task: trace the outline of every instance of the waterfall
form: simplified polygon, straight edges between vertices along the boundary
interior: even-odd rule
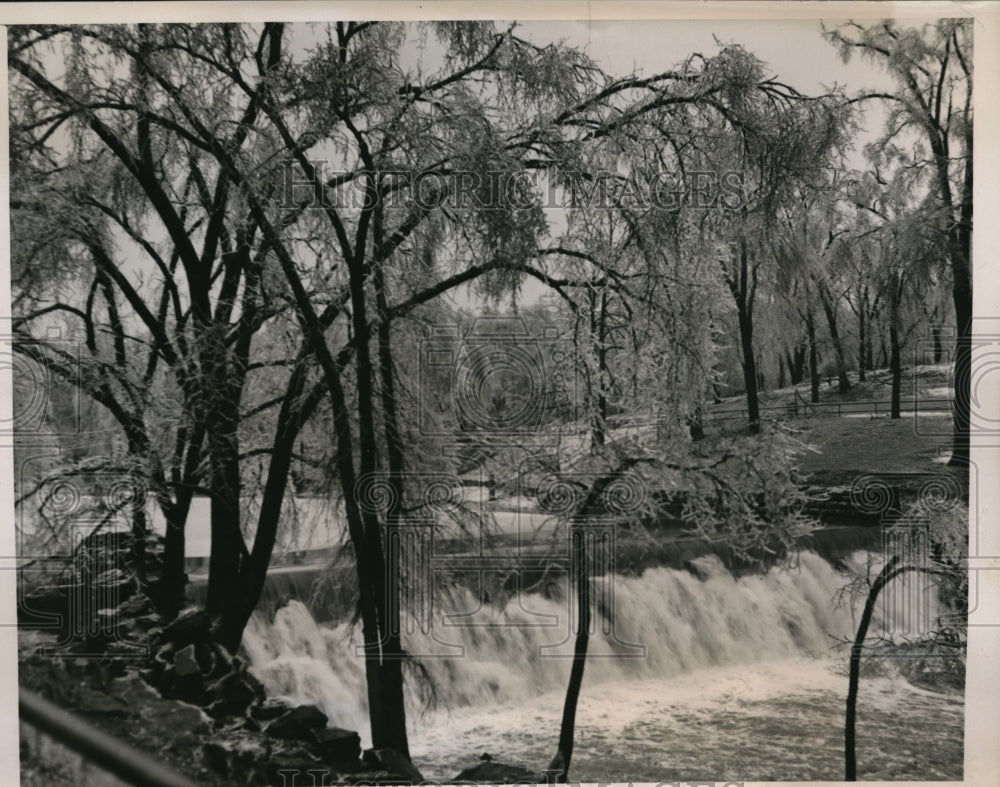
[[[695,559],[691,571],[663,567],[647,569],[639,576],[595,578],[594,595],[606,599],[590,642],[586,679],[588,686],[614,681],[664,679],[703,669],[825,654],[842,640],[853,637],[856,616],[848,606],[834,600],[849,578],[815,553],[802,552],[793,568],[774,568],[764,574],[734,577],[713,554]],[[450,584],[436,590],[433,631],[422,631],[411,618],[403,647],[419,658],[435,687],[440,703],[449,709],[521,702],[564,687],[572,647],[570,598],[564,582],[545,593],[535,592],[512,598],[505,605],[481,604],[477,593],[466,584]],[[261,614],[254,615],[244,635],[244,647],[252,668],[270,693],[296,703],[315,703],[331,718],[331,724],[368,732],[363,663],[359,655],[360,627],[346,623],[318,624],[305,604],[293,600],[275,612],[271,621]],[[410,679],[411,707],[418,707],[418,680]],[[867,556],[858,552],[847,561],[862,570]],[[885,617],[879,609],[871,632],[877,632]],[[914,593],[886,596],[898,602]]]

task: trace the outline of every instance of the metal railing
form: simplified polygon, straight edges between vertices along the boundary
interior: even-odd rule
[[[873,400],[813,403],[804,400],[774,405],[767,405],[760,408],[761,418],[781,419],[819,417],[858,417],[868,415],[873,417],[886,416],[891,412],[891,400]],[[950,412],[952,404],[949,399],[927,399],[901,403],[901,412]],[[745,421],[749,418],[746,408],[703,413],[703,423],[723,422],[733,420]]]
[[[165,766],[148,755],[97,729],[34,693],[22,687],[19,691],[20,721],[31,725],[102,769],[129,783],[146,787],[195,787],[195,783]]]

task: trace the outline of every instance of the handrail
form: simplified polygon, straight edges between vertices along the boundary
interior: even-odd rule
[[[813,410],[813,415],[821,415],[820,411],[836,412],[837,417],[848,415],[854,416],[870,413],[879,414],[879,405],[891,406],[891,399],[885,400],[855,400],[839,402],[808,402],[806,406]],[[702,417],[705,423],[738,419],[743,420],[748,419],[747,411],[745,407],[719,411],[706,411]],[[950,410],[952,406],[950,399],[925,399],[915,408],[917,412],[930,412]],[[787,411],[783,403],[761,405],[760,410],[762,415],[770,412],[783,414]],[[901,410],[912,412],[907,401],[901,403]]]
[[[195,787],[195,783],[175,772],[156,760],[97,729],[38,695],[22,687],[19,691],[19,708],[21,721],[30,724],[101,768],[132,784],[148,787]]]

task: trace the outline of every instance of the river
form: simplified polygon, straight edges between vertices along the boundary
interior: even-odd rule
[[[596,594],[613,589],[613,611],[605,610],[591,644],[579,709],[572,778],[582,781],[743,780],[842,779],[847,649],[841,642],[854,632],[852,610],[833,601],[847,578],[818,555],[803,551],[794,567],[734,578],[712,554],[695,559],[692,571],[659,567],[632,576],[595,579]],[[420,659],[436,690],[437,706],[424,710],[417,680],[410,674],[409,722],[412,757],[427,779],[445,780],[476,762],[480,753],[533,768],[544,768],[554,752],[571,648],[565,587],[516,597],[503,604],[482,604],[468,582],[438,587],[430,632],[415,626],[403,645]],[[368,730],[362,663],[356,651],[360,631],[344,622],[317,623],[307,605],[293,600],[268,619],[259,613],[251,622],[243,642],[253,670],[270,692],[297,703],[317,703],[337,726],[358,730],[367,746]],[[926,691],[894,675],[891,665],[870,658],[859,697],[858,750],[860,779],[960,779],[962,771],[963,696]],[[873,630],[912,635],[913,611],[903,600],[923,597],[928,617],[936,612],[922,587],[887,596],[888,606],[878,611]],[[867,556],[857,552],[848,561],[860,569]]]

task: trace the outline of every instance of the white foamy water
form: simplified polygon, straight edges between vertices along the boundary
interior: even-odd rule
[[[654,567],[638,577],[605,577],[595,580],[595,601],[603,600],[604,614],[596,614],[578,715],[577,749],[572,776],[578,779],[652,780],[699,777],[757,779],[840,778],[847,647],[834,647],[855,632],[854,614],[833,599],[848,580],[815,554],[802,553],[798,567],[734,579],[713,555],[695,560],[701,579],[686,571]],[[413,757],[427,778],[448,779],[486,750],[499,759],[543,768],[554,752],[572,648],[571,613],[565,593],[523,595],[500,608],[482,604],[466,586],[454,585],[438,589],[432,629],[404,634],[404,646],[420,659],[436,686],[439,708],[422,713],[412,678],[409,717]],[[272,694],[322,707],[334,725],[358,730],[366,744],[369,739],[359,627],[318,625],[304,604],[294,601],[277,612],[272,623],[255,616],[243,641],[254,672]],[[858,713],[871,703],[883,721],[904,718],[908,707],[958,731],[958,765],[925,766],[931,778],[944,778],[961,766],[961,702],[916,690],[898,679],[865,680]],[[936,613],[925,590],[913,585],[906,593],[887,594],[888,608],[878,610],[870,633],[904,627],[912,633],[914,598],[929,617]],[[863,567],[866,556],[858,554],[851,561]],[[735,755],[720,758],[723,744]]]

